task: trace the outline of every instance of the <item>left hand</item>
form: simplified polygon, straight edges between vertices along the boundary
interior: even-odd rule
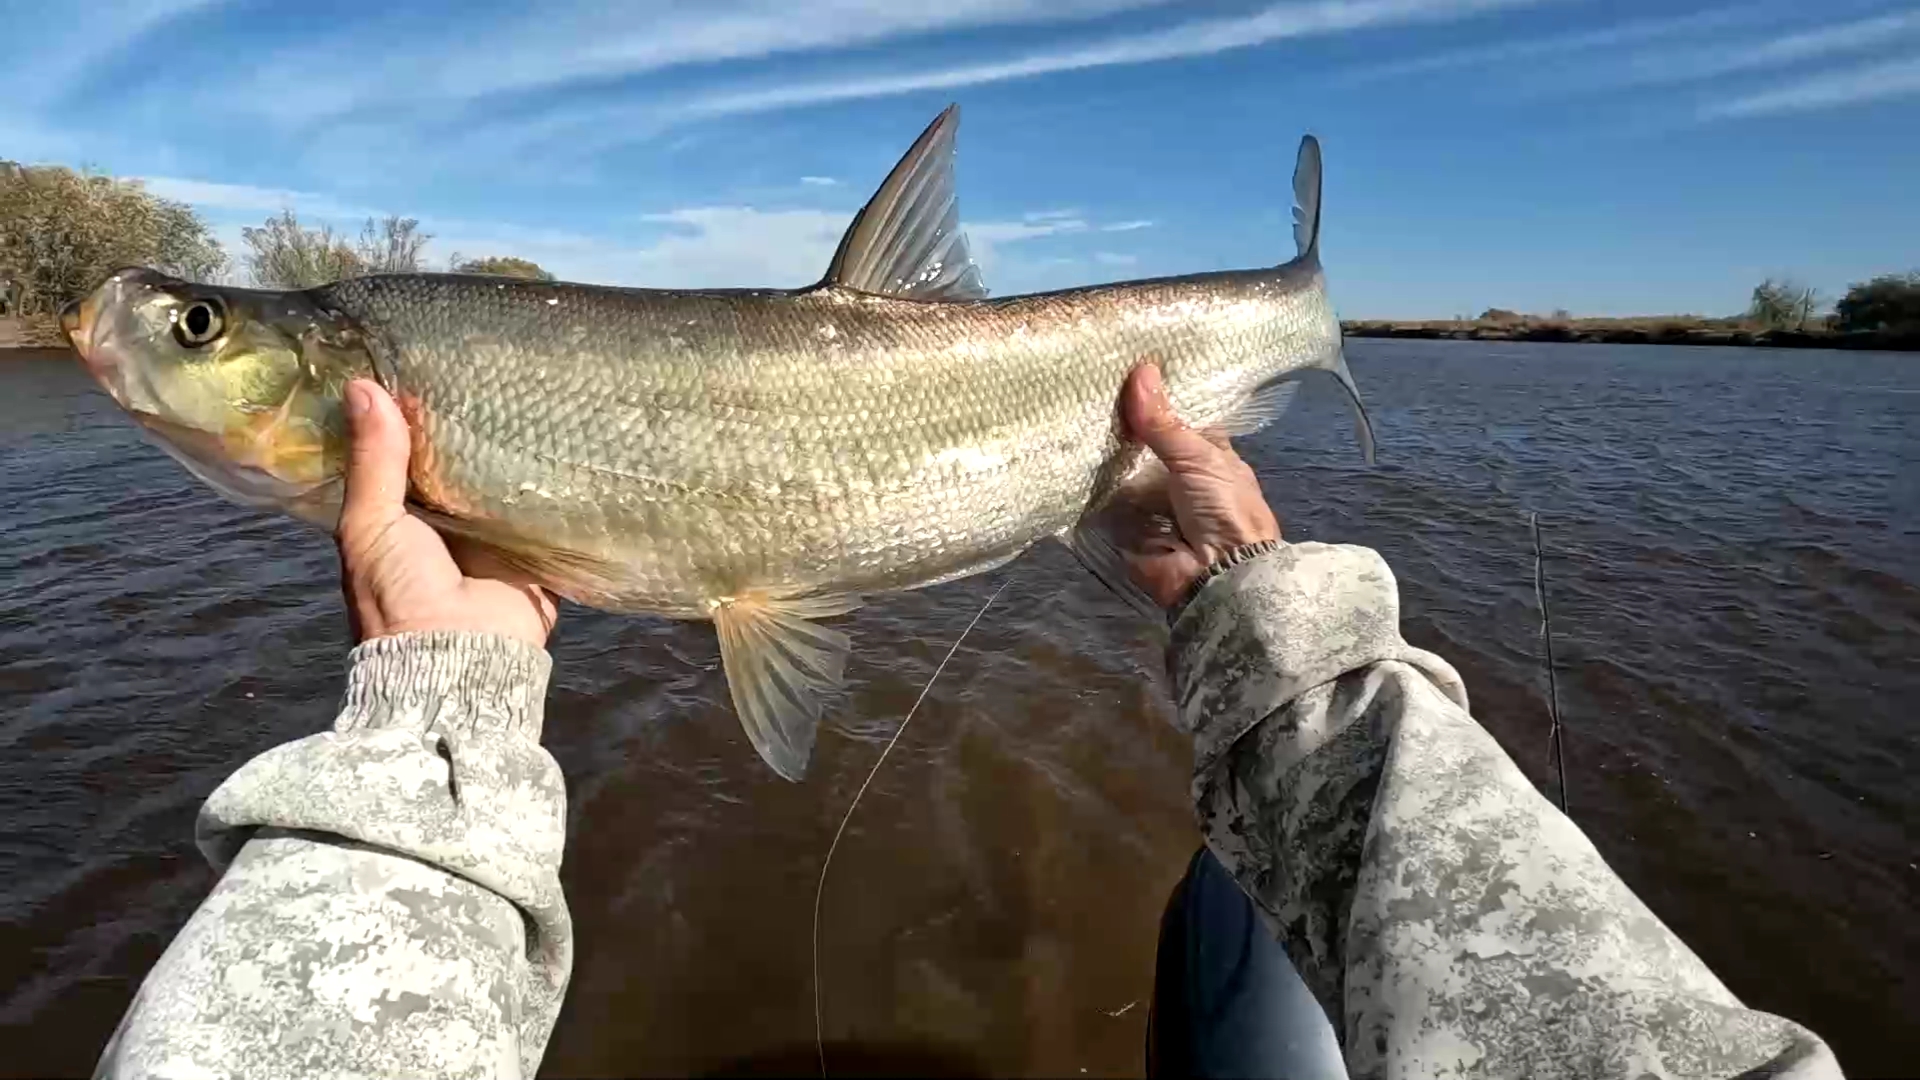
[[[411,440],[406,420],[390,395],[376,383],[360,378],[349,383],[344,391],[351,439],[343,506],[336,535],[342,562],[343,589],[354,636],[357,642],[412,631],[450,630],[502,634],[544,648],[557,617],[556,601],[541,587],[518,577],[482,549],[461,547],[458,559],[436,530],[405,510]]]

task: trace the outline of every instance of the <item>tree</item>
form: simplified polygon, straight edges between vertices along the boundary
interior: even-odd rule
[[[59,166],[25,166],[0,160],[0,303],[10,315],[46,315],[87,292],[114,270],[126,265],[145,265],[186,279],[205,280],[222,274],[229,260],[205,223],[188,205],[152,195],[137,181],[81,172]]]
[[[420,233],[418,220],[390,215],[377,223],[374,219],[368,219],[361,232],[357,252],[367,273],[414,273],[420,270],[424,248],[432,238],[430,234]]]
[[[1836,328],[1845,331],[1873,331],[1901,334],[1920,334],[1920,270],[1904,274],[1889,274],[1876,277],[1866,282],[1853,284],[1835,306]]]
[[[257,228],[244,228],[241,235],[250,250],[245,260],[249,276],[256,285],[269,288],[301,289],[314,287],[363,273],[366,266],[358,252],[329,226],[303,227],[292,210],[286,209]]]
[[[1820,296],[1817,290],[1789,279],[1769,278],[1754,288],[1747,313],[1748,321],[1767,329],[1804,329],[1819,305]]]
[[[361,274],[418,272],[421,268],[423,250],[432,237],[419,231],[417,219],[390,216],[381,220],[367,219],[356,241],[351,243],[329,225],[304,227],[292,210],[286,209],[260,227],[243,229],[243,237],[250,250],[246,260],[250,277],[259,286],[275,288],[310,288]]]
[[[456,254],[451,261],[453,271],[461,273],[486,274],[542,281],[554,281],[554,275],[531,261],[511,256],[494,256],[464,260]]]

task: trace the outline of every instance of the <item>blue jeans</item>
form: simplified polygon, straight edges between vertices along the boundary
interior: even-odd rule
[[[1347,1076],[1333,1027],[1248,898],[1212,853],[1202,846],[1172,894],[1162,921],[1149,1026],[1147,1073],[1153,1077],[1273,1077],[1294,1080],[1346,1080]]]

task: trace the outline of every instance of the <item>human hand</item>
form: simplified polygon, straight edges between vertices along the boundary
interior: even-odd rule
[[[1130,437],[1147,445],[1165,466],[1168,474],[1165,490],[1153,496],[1165,502],[1159,510],[1171,517],[1177,532],[1130,546],[1126,553],[1130,577],[1165,609],[1175,607],[1206,568],[1236,547],[1281,538],[1280,526],[1264,497],[1252,470],[1233,450],[1224,437],[1212,438],[1188,427],[1172,410],[1158,366],[1144,365],[1133,371],[1122,391],[1122,415]]]
[[[373,381],[361,379],[350,382],[345,392],[351,442],[342,512],[336,534],[342,562],[343,590],[356,642],[411,631],[451,630],[499,633],[543,648],[558,615],[554,600],[542,587],[520,579],[484,550],[455,542],[458,556],[432,527],[405,510],[411,440],[407,423],[391,396]]]

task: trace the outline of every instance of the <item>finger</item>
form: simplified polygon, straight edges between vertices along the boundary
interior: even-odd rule
[[[1188,427],[1176,414],[1167,396],[1161,373],[1156,365],[1148,364],[1134,370],[1123,390],[1122,409],[1127,430],[1133,438],[1146,444],[1170,468],[1175,469],[1211,460],[1219,449],[1199,433]]]
[[[378,534],[403,515],[407,485],[410,439],[406,421],[388,392],[370,380],[358,379],[349,382],[345,391],[351,445],[347,465],[339,538],[344,547],[354,547]]]

